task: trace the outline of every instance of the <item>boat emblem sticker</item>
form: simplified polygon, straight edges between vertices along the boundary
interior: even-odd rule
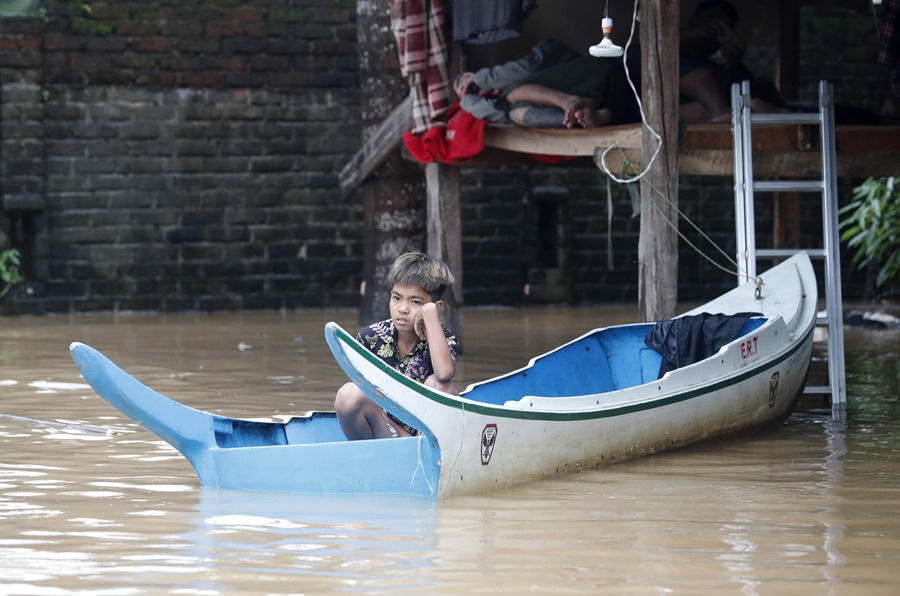
[[[483,430],[481,440],[481,457],[482,465],[487,465],[490,461],[496,441],[497,435],[497,424],[487,424]]]
[[[770,408],[774,406],[779,383],[780,377],[780,373],[776,371],[772,375],[770,382],[769,391],[769,395],[768,404]]]

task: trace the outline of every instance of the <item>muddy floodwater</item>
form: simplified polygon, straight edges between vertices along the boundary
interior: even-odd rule
[[[844,420],[833,420],[829,404],[808,396],[785,425],[763,433],[705,444],[483,494],[436,502],[406,497],[319,497],[200,489],[192,468],[179,454],[112,408],[85,384],[67,351],[72,340],[92,345],[151,388],[198,409],[237,417],[272,417],[331,408],[335,390],[345,379],[323,340],[323,325],[331,319],[356,332],[356,311],[311,311],[284,313],[0,317],[0,594],[293,594],[333,592],[411,594],[507,593],[612,594],[899,594],[900,585],[900,331],[845,329],[849,407]],[[458,382],[464,385],[523,366],[529,358],[596,327],[637,320],[635,308],[527,308],[523,309],[467,309]]]

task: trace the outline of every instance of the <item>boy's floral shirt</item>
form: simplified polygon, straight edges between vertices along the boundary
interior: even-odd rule
[[[409,353],[404,356],[400,356],[397,346],[397,333],[393,321],[389,319],[370,325],[358,333],[356,340],[391,366],[408,377],[423,383],[433,372],[428,341],[420,339]],[[456,337],[447,328],[443,329],[453,360],[458,360],[459,346]]]

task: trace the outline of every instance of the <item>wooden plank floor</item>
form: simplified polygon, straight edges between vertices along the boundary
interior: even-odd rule
[[[555,156],[590,157],[598,166],[601,153],[609,146],[618,142],[618,148],[608,152],[606,163],[615,173],[620,170],[625,160],[638,164],[641,158],[641,125],[631,125],[575,130],[551,129],[527,129],[509,126],[489,125],[485,132],[486,151],[468,164],[537,163],[530,154]],[[753,149],[754,171],[759,178],[799,177],[821,177],[818,125],[755,125],[753,131]],[[838,177],[854,177],[900,175],[900,126],[876,125],[838,125],[836,131]],[[731,123],[721,124],[690,124],[682,127],[679,152],[679,171],[683,174],[718,176],[731,176],[734,171]]]

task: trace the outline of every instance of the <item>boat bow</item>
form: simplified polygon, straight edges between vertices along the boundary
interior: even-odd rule
[[[132,420],[173,446],[197,467],[194,460],[211,445],[215,445],[216,417],[177,402],[145,386],[120,368],[100,352],[83,343],[73,342],[70,346],[71,355],[85,379],[98,394]]]

